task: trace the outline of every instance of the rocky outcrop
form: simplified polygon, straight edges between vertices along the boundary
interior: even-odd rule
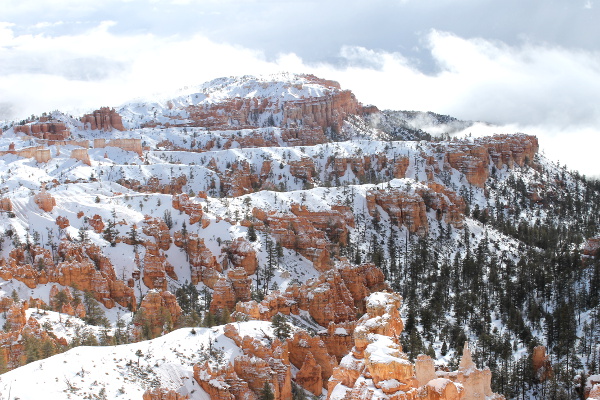
[[[191,278],[192,284],[196,285],[201,281],[212,289],[222,271],[222,267],[213,254],[206,246],[203,238],[199,238],[196,233],[184,235],[181,230],[174,233],[174,244],[184,250],[188,258],[191,271]]]
[[[289,360],[287,356],[288,352],[286,344],[276,339],[268,345],[254,338],[247,337],[241,338],[233,325],[226,325],[225,330],[225,335],[231,338],[242,351],[244,355],[236,357],[232,363],[223,368],[212,368],[208,362],[202,365],[198,364],[194,366],[194,378],[203,389],[213,399],[246,400],[257,400],[266,384],[270,386],[276,400],[292,400],[291,385],[291,369]]]
[[[308,373],[308,370],[315,371],[312,365],[313,361],[320,367],[321,383],[322,387],[326,387],[327,381],[332,374],[334,369],[337,365],[337,359],[329,354],[325,345],[321,339],[317,336],[313,337],[309,335],[306,331],[301,330],[296,332],[292,338],[288,341],[289,359],[292,364],[301,370],[308,360],[309,365],[305,366],[305,373]],[[313,377],[314,381],[306,376],[304,378],[306,382],[310,382],[316,393],[321,393],[315,386],[319,380],[318,377]]]
[[[362,313],[365,311],[364,304],[365,298],[372,292],[381,291],[390,289],[388,285],[385,281],[385,277],[382,271],[373,264],[368,263],[357,266],[349,263],[347,260],[343,260],[337,267],[338,272],[339,272],[346,287],[349,291],[351,295],[358,312]]]
[[[44,346],[47,352],[53,353],[64,350],[68,344],[65,339],[43,329],[35,318],[31,316],[26,320],[26,311],[29,307],[29,302],[13,302],[6,314],[6,326],[9,330],[0,332],[0,358],[6,361],[6,367],[10,370],[22,366],[28,362],[27,345],[29,339],[34,339],[40,347]]]
[[[49,161],[52,157],[49,149],[43,146],[30,147],[21,149],[16,151],[12,142],[8,151],[0,151],[0,157],[8,154],[12,154],[16,155],[20,157],[29,158],[33,158],[39,163],[45,163]]]
[[[253,279],[249,278],[245,270],[240,267],[236,267],[238,268],[230,269],[227,273],[227,278],[231,283],[235,296],[235,302],[243,302],[251,300],[252,294],[251,288],[252,280]],[[229,309],[233,311],[233,308]]]
[[[10,199],[11,198],[0,198],[0,211],[11,212],[13,209],[12,203]]]
[[[42,210],[46,212],[51,212],[56,204],[56,200],[49,193],[42,189],[42,191],[34,196],[33,199],[34,203]]]
[[[68,287],[63,289],[64,290],[59,290],[57,286],[53,285],[50,291],[49,297],[49,301],[48,305],[56,311],[73,316],[76,316],[83,319],[86,315],[85,307],[84,307],[80,297],[75,302],[75,298],[72,294],[71,291]],[[58,296],[61,291],[64,295],[62,298],[64,304],[58,304]]]
[[[584,388],[584,398],[591,400],[600,400],[600,375],[596,374],[597,375],[592,375],[587,378]]]
[[[541,382],[553,377],[553,369],[549,357],[546,353],[546,349],[545,346],[536,346],[533,350],[532,361],[532,365],[535,377]]]
[[[113,108],[103,107],[98,110],[95,110],[93,113],[84,115],[81,119],[81,121],[86,129],[96,130],[111,131],[114,129],[121,131],[126,131],[122,123],[122,118]]]
[[[313,319],[328,330],[319,333],[323,339],[331,348],[330,354],[336,355],[339,359],[352,347],[347,336],[352,334],[354,328],[351,322],[355,320],[357,312],[364,310],[364,298],[373,291],[388,289],[383,273],[372,264],[366,264],[355,266],[343,261],[335,270],[326,271],[318,279],[310,280],[304,285],[290,285],[284,292],[274,291],[266,296],[259,304],[255,301],[240,302],[236,304],[236,313],[241,313],[252,319],[269,320],[277,313],[281,313],[285,315],[298,314],[300,310],[308,311]]]
[[[144,333],[146,337],[153,338],[158,336],[173,329],[181,315],[182,311],[174,295],[167,291],[150,290],[144,297],[134,319],[134,327],[133,334],[138,340],[142,338]]]
[[[325,233],[316,229],[306,217],[301,217],[290,214],[286,214],[273,212],[267,213],[254,207],[253,212],[253,216],[268,226],[270,234],[284,247],[298,251],[300,253],[311,261],[317,270],[324,271],[331,268],[331,250],[338,252],[337,245],[332,245],[326,237]],[[263,229],[263,226],[257,225],[257,229]]]
[[[204,215],[201,204],[191,202],[187,194],[179,194],[173,196],[172,203],[172,208],[183,212],[190,217],[190,226],[200,221],[202,228],[206,228],[210,223],[210,220],[206,217]]]
[[[447,223],[458,229],[462,229],[465,217],[466,205],[463,198],[455,192],[445,186],[435,182],[426,182],[427,188],[420,187],[416,188],[416,192],[420,195],[424,202],[427,211],[431,209],[435,210],[437,220],[442,220]]]
[[[321,366],[316,361],[311,352],[309,352],[295,378],[296,382],[304,388],[316,396],[321,396],[323,389],[323,382],[321,372]]]
[[[332,210],[320,211],[309,211],[307,207],[295,203],[291,205],[291,213],[307,220],[317,229],[325,233],[328,239],[333,243],[343,246],[347,245],[348,241],[348,226],[355,227],[354,217],[350,208],[345,206],[333,206]]]
[[[135,152],[138,156],[142,157],[142,143],[141,139],[129,138],[126,139],[120,138],[118,139],[113,139],[107,142],[105,139],[94,139],[94,148],[98,148],[115,147],[119,148],[125,151]]]
[[[355,321],[349,321],[336,324],[335,322],[330,322],[326,330],[318,332],[318,336],[324,343],[328,353],[336,358],[338,364],[344,356],[350,352],[354,344],[353,338],[353,334],[355,326]]]
[[[143,223],[142,230],[145,235],[153,237],[159,249],[164,250],[164,251],[169,250],[171,243],[171,239],[170,232],[169,228],[163,220],[158,218],[153,218],[149,215],[145,215]]]
[[[349,354],[343,357],[339,365],[334,371],[328,385],[328,399],[375,399],[375,391],[381,391],[376,395],[378,399],[410,400],[408,399],[465,400],[502,399],[504,398],[492,392],[490,387],[491,375],[489,369],[480,370],[475,367],[467,344],[457,372],[435,371],[431,358],[422,355],[418,357],[415,366],[409,361],[398,341],[403,328],[399,313],[402,298],[395,293],[377,292],[370,295],[366,300],[366,313],[358,320],[354,333],[354,346]]]
[[[301,129],[330,128],[336,132],[341,131],[343,121],[348,115],[362,113],[362,107],[351,92],[346,90],[341,90],[338,84],[332,84],[323,96],[303,98],[295,100],[284,101],[267,97],[228,98],[215,103],[194,105],[187,106],[188,120],[194,121],[186,125],[209,127],[214,130],[245,129],[259,127],[264,124],[271,125],[279,125],[286,128]],[[316,81],[322,81],[306,74],[307,83],[311,84]]]
[[[284,141],[290,146],[312,146],[328,142],[328,138],[325,136],[324,131],[321,127],[304,127],[300,128],[282,128],[281,136],[283,141]]]
[[[103,221],[101,216],[97,214],[96,213],[93,217],[89,218],[88,219],[88,223],[96,233],[102,233],[105,227],[105,225]]]
[[[85,164],[89,166],[91,165],[91,161],[87,149],[83,149],[79,148],[78,149],[74,149],[71,151],[70,158],[80,161]]]
[[[228,271],[227,278],[220,276],[213,286],[213,295],[210,307],[211,313],[219,313],[225,311],[230,312],[236,309],[236,303],[241,302],[248,302],[251,298],[251,287],[252,281],[247,275],[243,268],[236,268]]]
[[[434,361],[431,357],[426,355],[420,354],[415,361],[415,375],[418,382],[419,386],[425,386],[428,382],[437,378],[435,371]]]
[[[174,267],[168,262],[164,253],[159,247],[157,243],[145,242],[144,245],[146,249],[143,261],[143,281],[146,286],[151,289],[159,289],[164,292],[167,288],[167,275],[173,279],[178,279],[174,271]]]
[[[6,326],[8,331],[20,331],[25,325],[27,321],[26,316],[26,307],[21,303],[13,303],[6,314]]]
[[[388,214],[390,219],[393,224],[406,226],[411,233],[423,235],[427,232],[428,226],[425,203],[422,197],[416,194],[406,192],[397,188],[370,190],[366,195],[367,207],[370,215],[378,220],[380,219],[376,206],[380,207]]]
[[[516,135],[496,135],[489,137],[476,138],[473,142],[462,141],[443,147],[438,147],[438,152],[445,152],[445,161],[452,167],[464,174],[468,182],[475,186],[484,187],[490,172],[489,166],[493,164],[496,168],[513,168],[515,164],[521,166],[532,162],[539,148],[538,139],[534,136],[518,134]]]
[[[58,258],[62,261],[55,265],[52,255],[49,250],[33,245],[28,253],[22,248],[12,249],[7,262],[0,266],[0,277],[6,280],[15,279],[22,282],[32,289],[38,285],[50,282],[77,288],[79,290],[92,292],[95,298],[108,308],[113,308],[116,302],[125,307],[134,309],[136,304],[134,290],[124,282],[117,279],[112,265],[109,259],[102,255],[100,247],[93,245],[84,245],[74,242],[62,241],[58,248]]]
[[[55,221],[55,223],[60,229],[64,229],[70,226],[70,222],[67,217],[62,216],[58,216]]]
[[[252,275],[255,273],[258,266],[258,261],[256,252],[251,243],[243,237],[239,237],[231,242],[225,247],[224,252],[226,255],[227,265],[223,265],[227,267],[230,265],[234,267],[239,267],[243,268],[247,275]]]
[[[56,121],[45,118],[41,118],[39,122],[27,125],[18,125],[13,127],[13,131],[16,133],[21,133],[42,139],[58,141],[67,139],[70,135],[70,131],[63,122]]]
[[[339,323],[355,319],[357,312],[352,296],[340,274],[334,271],[326,271],[316,282],[306,285],[305,298],[300,299],[301,308],[303,303],[307,304],[308,311],[318,324],[322,326],[328,326],[329,322]]]
[[[214,314],[235,309],[236,301],[236,294],[232,285],[231,281],[224,277],[219,278],[213,288],[213,293],[211,302],[210,307],[210,312]]]
[[[238,302],[236,305],[236,313],[242,314],[246,317],[251,319],[269,321],[278,313],[281,313],[285,315],[294,314],[299,314],[299,309],[298,304],[294,297],[288,292],[282,293],[278,291],[274,291],[270,293],[259,303],[253,300],[245,302]]]
[[[414,367],[403,352],[398,340],[403,328],[402,321],[399,317],[399,308],[401,304],[401,297],[394,293],[375,292],[366,299],[366,313],[360,318],[354,331],[354,346],[351,353],[344,357],[329,382],[328,390],[329,398],[340,399],[357,389],[355,385],[361,375],[367,375],[372,381],[373,388],[381,389],[385,395],[401,399],[408,399],[416,397],[418,384],[414,376]]]
[[[448,379],[455,383],[462,385],[464,392],[462,397],[466,400],[487,400],[489,399],[502,400],[505,398],[491,391],[491,371],[487,367],[482,370],[478,369],[472,360],[471,353],[467,342],[465,342],[463,353],[458,370],[450,372],[442,371],[436,371],[438,378]]]
[[[148,389],[143,395],[143,400],[185,400],[189,399],[189,396],[180,394],[173,390],[168,389],[164,388],[154,388],[152,389]]]

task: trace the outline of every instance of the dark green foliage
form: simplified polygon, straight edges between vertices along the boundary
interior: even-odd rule
[[[259,400],[274,400],[275,397],[270,385],[266,380],[265,383],[259,397]]]
[[[248,239],[250,242],[254,242],[257,240],[257,236],[254,225],[252,223],[248,228]]]
[[[111,326],[102,308],[98,302],[95,298],[93,293],[87,290],[84,294],[84,298],[83,303],[86,311],[86,315],[84,319],[88,324],[99,326]]]
[[[282,314],[278,313],[279,314],[274,315],[271,321],[273,328],[274,335],[279,339],[283,341],[291,336],[291,326],[287,322],[286,318]]]

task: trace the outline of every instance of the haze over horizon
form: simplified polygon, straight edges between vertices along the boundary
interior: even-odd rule
[[[600,176],[600,166],[595,160],[600,124],[600,45],[596,39],[600,33],[598,5],[593,0],[537,2],[445,1],[288,1],[284,2],[236,0],[102,1],[53,0],[45,2],[7,0],[0,23],[0,120],[16,119],[57,109],[78,114],[102,106],[117,106],[132,99],[160,93],[171,93],[184,86],[196,85],[221,76],[274,73],[281,71],[308,73],[339,81],[343,88],[352,90],[360,101],[384,109],[434,111],[467,120],[484,121],[499,125],[491,130],[497,133],[525,132],[537,135],[547,156],[587,175]],[[487,127],[472,134],[487,134]]]

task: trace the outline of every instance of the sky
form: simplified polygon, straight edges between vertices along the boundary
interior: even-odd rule
[[[0,122],[58,109],[78,115],[101,106],[118,106],[132,99],[170,93],[223,76],[268,74],[285,71],[312,74],[339,81],[343,88],[352,90],[360,102],[384,109],[433,111],[466,120],[489,122],[498,125],[491,129],[479,123],[471,134],[526,132],[537,135],[544,155],[586,175],[600,177],[600,164],[594,160],[600,140],[600,0],[331,0],[309,1],[261,0],[4,0],[0,20]]]

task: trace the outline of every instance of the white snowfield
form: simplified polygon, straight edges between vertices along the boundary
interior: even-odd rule
[[[223,326],[210,328],[184,328],[155,339],[132,344],[108,347],[89,347],[81,346],[43,360],[31,363],[19,368],[0,375],[0,399],[40,400],[83,399],[141,399],[143,393],[150,388],[161,386],[189,396],[191,400],[209,400],[208,396],[193,379],[193,365],[207,361],[214,367],[225,365],[236,357],[243,354],[231,339],[224,336]],[[250,336],[265,341],[265,334],[273,338],[270,322],[253,321],[234,323],[241,336]]]

